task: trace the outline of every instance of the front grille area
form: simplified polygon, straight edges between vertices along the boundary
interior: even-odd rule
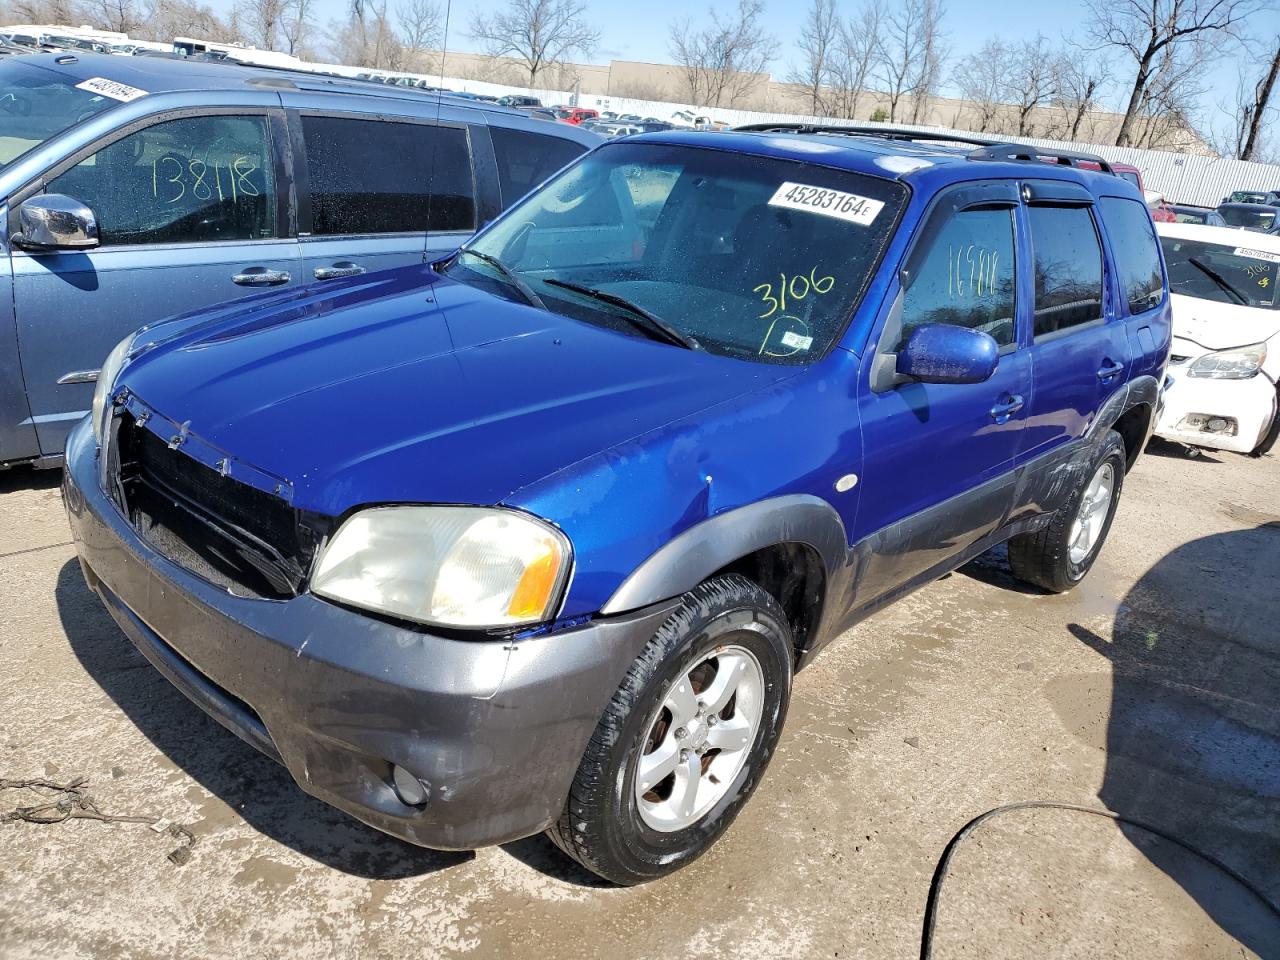
[[[108,482],[126,517],[143,538],[161,554],[199,576],[238,595],[271,598],[295,597],[301,590],[321,535],[322,523],[280,499],[207,466],[167,443],[125,412],[116,418]]]

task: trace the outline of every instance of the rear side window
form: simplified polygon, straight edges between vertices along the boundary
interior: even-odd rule
[[[1012,208],[963,210],[953,215],[931,240],[923,256],[913,253],[910,280],[903,297],[901,347],[914,329],[925,324],[945,324],[961,326],[989,333],[1002,347],[1015,341],[1015,268]]]
[[[269,135],[265,116],[217,116],[187,117],[155,124],[109,144],[48,183],[47,192],[66,194],[86,204],[96,214],[102,246],[256,240],[276,236],[276,195]]]
[[[1157,241],[1148,212],[1144,206],[1135,201],[1119,198],[1103,198],[1100,205],[1103,219],[1108,231],[1121,285],[1131,313],[1136,314],[1156,306],[1163,299],[1163,278]]]
[[[1091,213],[1087,207],[1031,206],[1028,210],[1033,251],[1035,284],[1034,334],[1038,337],[1099,319],[1102,314],[1103,271],[1101,247]]]
[[[303,116],[302,123],[306,150],[314,235],[377,234],[431,231],[470,231],[475,229],[474,186],[466,131],[456,127],[320,116]]]
[[[491,125],[489,129],[493,142],[504,205],[510,205],[555,172],[585,152],[585,146],[569,139]]]

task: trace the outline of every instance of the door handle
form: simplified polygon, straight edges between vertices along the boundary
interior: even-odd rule
[[[1108,358],[1102,367],[1098,369],[1097,374],[1098,379],[1104,382],[1113,378],[1123,372],[1125,366],[1121,363],[1112,363]]]
[[[327,267],[318,267],[313,271],[314,279],[319,280],[325,280],[357,276],[366,273],[366,269],[350,261],[338,261]]]
[[[233,275],[232,281],[238,285],[249,286],[274,286],[289,283],[292,277],[288,272],[268,269],[260,266],[246,268],[243,272]]]
[[[1011,395],[991,408],[990,415],[996,424],[1004,424],[1023,408],[1025,401],[1021,395]]]

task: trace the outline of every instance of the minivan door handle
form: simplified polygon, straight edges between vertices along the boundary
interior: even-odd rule
[[[316,280],[326,280],[357,276],[366,273],[365,268],[350,261],[338,261],[327,267],[318,267],[314,269],[313,275]]]
[[[991,408],[990,415],[994,422],[998,424],[1004,424],[1023,408],[1025,401],[1021,395],[1012,394]]]
[[[260,266],[248,267],[238,274],[233,275],[232,280],[236,285],[251,286],[274,286],[289,283],[292,277],[288,272],[268,269]]]
[[[1108,358],[1104,360],[1102,367],[1098,369],[1097,374],[1098,379],[1104,382],[1113,378],[1123,372],[1125,366],[1121,363],[1114,363]]]

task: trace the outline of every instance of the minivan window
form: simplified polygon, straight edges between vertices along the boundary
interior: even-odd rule
[[[100,112],[118,104],[118,100],[77,87],[73,78],[32,64],[23,57],[11,57],[0,60],[0,169],[55,136]]]
[[[305,114],[302,123],[306,152],[314,235],[377,234],[434,231],[471,231],[475,229],[475,191],[466,130],[457,127]]]
[[[915,328],[926,323],[956,325],[989,333],[1001,347],[1015,342],[1015,266],[1013,209],[965,209],[951,216],[932,239],[923,255],[913,255],[913,275],[903,293],[901,347]]]
[[[1102,314],[1103,269],[1100,241],[1088,207],[1061,207],[1037,205],[1027,208],[1034,259],[1035,294],[1034,333],[1037,337],[1099,319]]]
[[[1248,247],[1248,235],[1244,233],[1240,247],[1166,236],[1160,238],[1168,270],[1171,292],[1210,301],[1270,309],[1277,309],[1277,276],[1280,269],[1280,254]]]
[[[1100,203],[1102,216],[1108,231],[1121,285],[1131,313],[1139,313],[1157,305],[1163,297],[1163,279],[1158,245],[1149,214],[1144,204],[1129,199],[1106,197]]]
[[[640,142],[600,146],[514,207],[470,245],[478,252],[500,260],[518,282],[482,258],[459,255],[442,266],[451,276],[515,300],[529,299],[519,288],[524,285],[554,312],[631,335],[658,337],[648,313],[707,351],[768,363],[803,364],[823,354],[843,330],[892,231],[906,193],[904,186],[886,179],[806,163],[692,147]]]
[[[107,145],[49,182],[47,192],[66,194],[86,204],[95,213],[102,245],[144,244],[255,240],[276,237],[276,193],[269,133],[265,116],[192,116],[155,124]]]
[[[493,144],[502,194],[505,205],[513,203],[552,174],[586,151],[586,145],[561,137],[543,135],[492,124],[489,128]]]

